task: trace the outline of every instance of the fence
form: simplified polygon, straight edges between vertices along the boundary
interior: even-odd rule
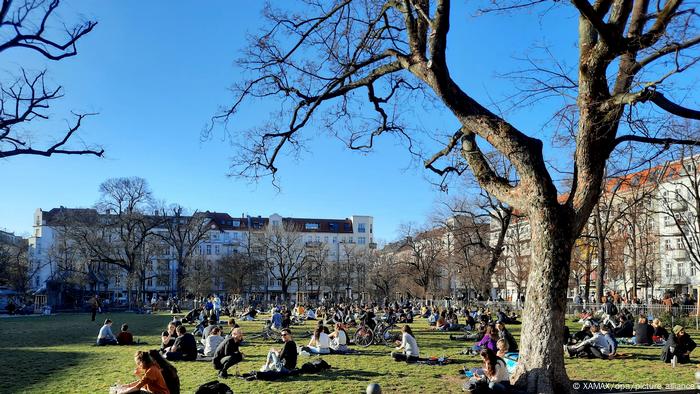
[[[627,310],[632,316],[646,316],[651,319],[656,318],[670,319],[672,327],[675,323],[677,319],[694,319],[695,323],[696,329],[700,329],[700,320],[698,314],[698,310],[696,305],[675,305],[671,306],[660,304],[615,304],[619,311]],[[603,310],[603,304],[597,303],[596,304],[590,303],[579,304],[567,303],[567,315],[576,316],[585,311],[592,311],[594,312]]]

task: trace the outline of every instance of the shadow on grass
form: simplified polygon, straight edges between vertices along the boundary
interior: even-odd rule
[[[5,352],[0,358],[0,370],[3,372],[0,378],[0,386],[3,392],[23,392],[37,385],[56,380],[55,377],[59,376],[66,371],[80,364],[86,357],[85,353],[75,352],[58,352],[20,349],[16,349],[9,353]]]
[[[373,377],[382,376],[379,372],[355,370],[337,369],[331,369],[319,374],[303,374],[286,378],[283,380],[304,381],[312,382],[317,381],[346,381],[350,380],[361,381],[366,381]]]

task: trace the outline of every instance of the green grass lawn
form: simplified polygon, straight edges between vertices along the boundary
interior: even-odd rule
[[[133,355],[136,350],[145,350],[159,347],[160,334],[170,319],[169,315],[140,315],[121,313],[98,316],[98,321],[108,317],[115,321],[114,329],[126,322],[136,337],[149,345],[122,347],[115,346],[99,347],[92,346],[101,324],[90,322],[89,314],[68,314],[0,319],[0,393],[106,393],[112,384],[133,381]],[[412,326],[423,356],[449,355],[457,363],[446,366],[409,365],[395,362],[389,357],[390,347],[372,346],[360,349],[360,355],[330,355],[322,357],[334,368],[321,374],[305,375],[277,382],[248,382],[230,377],[226,382],[237,393],[259,392],[264,393],[362,393],[369,382],[378,382],[385,392],[412,393],[435,392],[447,393],[460,392],[464,379],[458,372],[462,365],[473,367],[480,366],[477,357],[458,355],[468,343],[449,341],[448,334],[429,331],[426,321],[420,320]],[[619,352],[627,354],[628,358],[613,361],[580,359],[567,359],[567,371],[572,380],[582,381],[656,385],[661,384],[692,384],[697,364],[679,366],[674,368],[659,361],[660,348],[621,346]],[[184,393],[192,393],[200,384],[217,379],[216,372],[208,362],[179,362],[174,364],[178,369]],[[242,373],[258,369],[262,364],[269,348],[279,345],[252,340],[242,347],[245,357],[238,370]],[[241,322],[246,335],[260,331],[263,322]],[[307,322],[307,326],[294,326],[294,334],[308,331],[315,322]],[[509,327],[518,339],[519,325]],[[696,331],[690,330],[691,335],[698,341],[700,337]],[[298,339],[296,344],[305,345],[308,339]],[[300,357],[299,365],[310,358]]]

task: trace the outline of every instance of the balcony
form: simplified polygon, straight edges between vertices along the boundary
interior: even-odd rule
[[[680,285],[689,284],[693,282],[692,277],[691,277],[687,275],[672,275],[668,276],[662,275],[661,280],[662,284],[669,285]]]
[[[686,201],[680,200],[676,200],[671,203],[670,207],[672,211],[677,212],[682,212],[687,210],[688,206]]]
[[[687,251],[684,249],[675,249],[670,251],[671,257],[676,260],[685,260],[688,258]]]

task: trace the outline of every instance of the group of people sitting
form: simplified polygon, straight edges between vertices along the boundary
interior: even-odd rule
[[[113,333],[111,328],[113,323],[111,319],[106,319],[102,327],[100,328],[96,342],[96,345],[100,346],[111,345],[132,345],[136,344],[134,341],[133,334],[129,332],[129,328],[127,324],[122,324],[120,332],[115,336]]]

